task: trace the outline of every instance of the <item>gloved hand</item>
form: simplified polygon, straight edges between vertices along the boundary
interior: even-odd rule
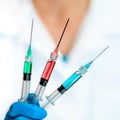
[[[40,107],[39,104],[38,100],[34,99],[36,98],[35,94],[29,94],[29,95],[26,102],[28,103],[22,102],[16,102],[11,105],[7,114],[6,115],[5,119],[3,120],[40,120],[44,119],[47,115],[47,113],[45,109]]]

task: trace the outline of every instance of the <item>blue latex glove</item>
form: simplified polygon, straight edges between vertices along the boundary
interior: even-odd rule
[[[11,105],[9,110],[4,120],[43,120],[47,115],[47,113],[43,107],[42,109],[39,105],[39,102],[35,99],[33,98],[36,98],[35,94],[30,94],[27,99],[27,103],[21,102],[16,102]]]

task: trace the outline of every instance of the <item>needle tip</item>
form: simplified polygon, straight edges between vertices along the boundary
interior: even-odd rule
[[[109,45],[105,48],[107,49],[111,46]]]
[[[103,49],[91,62],[93,62],[102,54],[110,47],[109,45]]]

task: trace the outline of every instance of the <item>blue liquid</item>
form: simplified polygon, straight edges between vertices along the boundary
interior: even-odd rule
[[[77,82],[82,76],[82,74],[73,73],[62,85],[67,91],[75,82]]]

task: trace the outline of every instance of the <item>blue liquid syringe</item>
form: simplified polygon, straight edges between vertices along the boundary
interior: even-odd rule
[[[54,105],[54,103],[59,97],[65,93],[65,91],[66,91],[76,83],[88,70],[93,62],[104,52],[110,47],[108,46],[98,54],[93,60],[82,66],[76,71],[65,81],[61,84],[61,86],[56,89],[53,93],[46,97],[47,101],[45,101],[42,105],[42,107],[45,107],[50,103]]]

